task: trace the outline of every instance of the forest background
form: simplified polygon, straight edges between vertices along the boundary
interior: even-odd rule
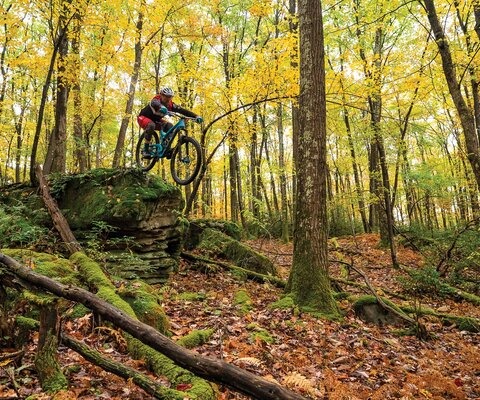
[[[98,167],[133,167],[135,146],[139,133],[135,114],[164,84],[176,91],[175,101],[205,117],[203,128],[190,127],[205,149],[205,167],[198,181],[184,189],[191,216],[232,219],[253,230],[288,238],[291,224],[295,172],[293,167],[295,114],[303,111],[296,106],[299,81],[295,2],[267,1],[180,1],[172,5],[143,1],[68,1],[1,1],[2,27],[0,67],[0,184],[20,182],[32,179],[34,162],[43,163],[45,172],[79,172]],[[456,111],[442,65],[441,53],[434,39],[424,3],[417,1],[324,1],[324,15],[327,105],[328,209],[332,236],[378,230],[384,187],[390,191],[392,216],[399,226],[415,224],[429,228],[448,228],[475,217],[478,210],[478,189],[468,157],[468,141],[464,140],[461,115]],[[472,118],[479,114],[477,73],[479,41],[475,19],[478,1],[436,1],[438,15],[448,43],[459,90]],[[171,179],[162,162],[154,172]]]

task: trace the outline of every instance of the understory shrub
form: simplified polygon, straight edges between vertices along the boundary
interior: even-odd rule
[[[46,236],[48,229],[37,225],[35,221],[35,217],[30,210],[27,210],[25,206],[20,204],[16,206],[0,207],[0,247],[9,248],[7,247],[30,246]]]
[[[446,278],[449,283],[453,285],[458,286],[468,291],[479,292],[480,274],[480,226],[472,225],[467,227],[460,225],[454,229],[443,230],[437,229],[427,229],[425,226],[413,225],[412,226],[399,228],[399,243],[405,246],[421,252],[425,257],[428,264],[435,270],[441,265],[442,270],[446,271]]]
[[[415,270],[410,270],[408,276],[400,277],[397,279],[406,292],[412,295],[419,297],[429,296],[430,297],[444,297],[450,293],[451,289],[443,282],[435,268],[430,266],[429,266]]]

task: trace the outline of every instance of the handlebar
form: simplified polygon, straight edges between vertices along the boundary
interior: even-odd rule
[[[168,116],[172,116],[185,119],[191,120],[195,120],[197,118],[195,117],[191,117],[185,116],[181,114],[174,112],[170,111],[165,115]]]

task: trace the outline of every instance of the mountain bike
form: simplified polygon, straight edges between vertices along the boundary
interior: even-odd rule
[[[171,174],[175,182],[181,185],[186,185],[192,182],[197,176],[200,170],[202,162],[202,156],[201,147],[197,140],[187,135],[185,120],[196,120],[173,112],[170,112],[166,115],[180,118],[178,122],[174,125],[166,132],[161,131],[159,136],[157,131],[153,131],[151,143],[146,147],[145,138],[145,131],[141,134],[136,147],[136,162],[139,168],[145,171],[151,170],[159,159],[163,158],[170,159],[170,166]],[[175,145],[171,146],[176,137],[178,139]]]

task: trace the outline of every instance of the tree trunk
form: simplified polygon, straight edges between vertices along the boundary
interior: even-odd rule
[[[280,102],[277,108],[277,129],[279,146],[278,150],[279,154],[278,156],[280,180],[280,193],[281,207],[280,211],[281,215],[282,233],[281,238],[284,243],[288,242],[290,238],[288,215],[287,181],[285,159],[284,139],[283,118],[283,107]],[[277,206],[277,213],[278,211],[278,204]]]
[[[18,121],[15,122],[16,139],[15,160],[15,183],[21,183],[21,177],[20,173],[21,167],[21,153],[23,145],[24,124],[25,106],[24,104],[21,109],[20,115],[18,117]]]
[[[35,366],[38,373],[42,388],[45,392],[55,392],[67,388],[68,382],[62,372],[56,357],[58,348],[59,324],[56,304],[41,305],[40,314],[40,324],[38,344],[35,360]],[[54,299],[52,302],[57,303]]]
[[[346,106],[346,100],[343,94],[343,106],[344,120],[350,152],[354,177],[355,186],[355,190],[357,197],[358,206],[364,232],[369,233],[370,231],[370,227],[368,223],[367,216],[365,211],[366,207],[363,194],[363,189],[358,166],[355,148],[350,125],[350,121],[348,108]],[[343,88],[342,84],[342,91],[344,94]],[[342,69],[343,71],[343,64]]]
[[[450,50],[448,41],[438,18],[434,2],[434,0],[423,0],[428,17],[442,60],[443,69],[451,97],[454,103],[462,125],[467,152],[467,156],[472,168],[477,183],[480,187],[480,162],[479,139],[476,131],[474,115],[468,106],[462,94],[460,85],[455,72],[455,67]]]
[[[82,18],[78,11],[75,13],[75,22],[73,32],[72,47],[72,51],[74,58],[74,66],[73,71],[75,74],[73,88],[74,115],[73,118],[73,134],[75,142],[75,162],[78,166],[78,170],[81,174],[87,170],[86,142],[83,136],[82,105],[80,82],[81,59],[80,58],[80,35]]]
[[[297,102],[292,102],[291,106],[292,112],[292,132],[294,132],[292,139],[292,146],[293,148],[292,152],[293,164],[296,165],[297,149],[297,134],[295,134],[298,130],[300,111]],[[297,8],[297,0],[288,0],[288,9],[290,17],[289,26],[289,32],[295,36],[298,35]],[[294,45],[291,54],[291,58],[290,65],[293,70],[298,70],[298,65],[299,51],[298,46]],[[295,171],[292,175],[292,189],[293,197],[292,202],[294,205],[296,200],[295,198],[297,191],[296,184],[297,186],[297,177]],[[292,208],[290,211],[293,220],[295,213]]]
[[[235,145],[233,156],[235,161],[233,166],[234,168],[233,172],[236,176],[236,183],[237,191],[236,189],[238,211],[241,223],[244,228],[246,227],[245,212],[244,214],[245,207],[243,199],[244,199],[240,167],[240,159],[238,149]]]
[[[50,138],[47,151],[47,154],[44,165],[44,173],[47,175],[53,172],[57,172],[61,173],[65,172],[66,166],[67,133],[66,131],[67,105],[69,89],[69,84],[66,75],[66,68],[68,52],[68,41],[67,34],[68,24],[66,18],[69,12],[68,8],[72,1],[62,1],[63,9],[60,14],[58,26],[60,39],[59,44],[57,71],[57,86],[55,112],[55,126]]]
[[[230,196],[230,212],[232,221],[237,222],[238,224],[239,218],[239,212],[237,179],[236,168],[235,166],[236,162],[235,151],[236,151],[234,143],[230,143],[229,148],[229,158],[228,156],[229,164],[229,174]]]
[[[211,173],[207,172],[201,184],[202,188],[202,217],[205,218],[210,217],[214,214],[212,212],[214,207],[213,198],[213,193]]]
[[[258,147],[258,139],[257,130],[259,125],[258,118],[258,107],[254,107],[253,112],[253,120],[251,126],[252,129],[250,143],[250,174],[252,199],[251,202],[251,211],[254,218],[258,220],[260,217],[260,205],[262,200],[261,193],[261,189],[259,181],[260,177],[260,162],[261,152]]]
[[[286,290],[300,306],[318,310],[328,315],[336,315],[338,310],[332,295],[328,273],[328,255],[327,249],[328,227],[326,203],[326,177],[327,173],[326,150],[326,103],[323,28],[321,4],[316,0],[301,0],[298,4],[300,43],[300,88],[299,109],[303,111],[299,115],[298,131],[294,133],[298,147],[296,160],[297,186],[295,205],[294,251],[292,268]]]
[[[136,26],[135,55],[133,69],[130,79],[129,89],[127,95],[127,101],[124,115],[122,119],[114,154],[112,165],[113,168],[117,168],[121,166],[122,157],[124,152],[125,141],[127,129],[132,115],[136,86],[139,78],[143,48],[141,42],[142,38],[143,20],[144,16],[141,10],[138,15]]]

